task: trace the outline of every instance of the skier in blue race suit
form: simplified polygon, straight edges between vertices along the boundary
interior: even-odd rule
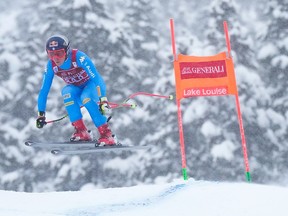
[[[105,113],[109,107],[106,95],[106,86],[104,81],[89,57],[84,53],[76,49],[70,49],[70,41],[64,36],[56,35],[49,38],[46,43],[46,51],[49,58],[45,71],[42,86],[38,98],[38,117],[36,121],[37,128],[43,128],[46,123],[45,112],[46,108],[47,98],[54,76],[55,75],[63,79],[67,85],[62,89],[62,94],[65,107],[71,122],[75,129],[75,130],[70,139],[72,141],[89,141],[92,139],[82,119],[81,106],[84,106],[88,111],[94,124],[98,129],[100,136],[98,143],[106,145],[114,145],[115,143],[114,135],[109,127]]]

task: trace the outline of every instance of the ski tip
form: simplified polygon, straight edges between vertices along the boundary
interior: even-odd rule
[[[30,141],[25,141],[25,145],[28,146],[32,146],[32,142]]]
[[[55,155],[59,155],[61,152],[61,150],[57,150],[53,149],[55,150],[51,150],[51,153]]]

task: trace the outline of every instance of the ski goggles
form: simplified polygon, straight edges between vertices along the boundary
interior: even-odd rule
[[[47,53],[49,59],[59,58],[63,58],[66,54],[65,49],[61,49],[57,50],[48,50]]]

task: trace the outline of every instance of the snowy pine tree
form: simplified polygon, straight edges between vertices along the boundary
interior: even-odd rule
[[[269,180],[286,181],[287,175],[282,175],[288,171],[285,163],[288,153],[286,145],[286,141],[288,136],[287,131],[287,110],[288,106],[287,87],[287,76],[288,62],[287,55],[288,51],[287,42],[287,23],[288,19],[286,15],[288,10],[288,4],[286,1],[276,0],[269,0],[263,7],[263,9],[258,13],[261,19],[259,31],[257,33],[257,37],[258,59],[261,65],[260,70],[263,78],[266,82],[266,94],[270,94],[270,99],[266,105],[266,109],[262,111],[262,126],[267,130],[265,134],[269,138],[269,142],[265,142],[267,148],[262,151],[266,156],[265,158],[261,158],[261,161],[265,161],[266,165],[265,169],[260,170],[267,175]]]

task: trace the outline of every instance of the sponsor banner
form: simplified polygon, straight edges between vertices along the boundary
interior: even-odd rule
[[[216,96],[227,95],[228,93],[228,87],[226,86],[221,86],[217,87],[210,87],[192,88],[188,88],[184,89],[183,96],[186,98],[190,97],[203,96]]]
[[[215,78],[226,77],[227,75],[225,60],[217,60],[219,61],[199,62],[179,62],[180,68],[181,79],[202,78]]]

